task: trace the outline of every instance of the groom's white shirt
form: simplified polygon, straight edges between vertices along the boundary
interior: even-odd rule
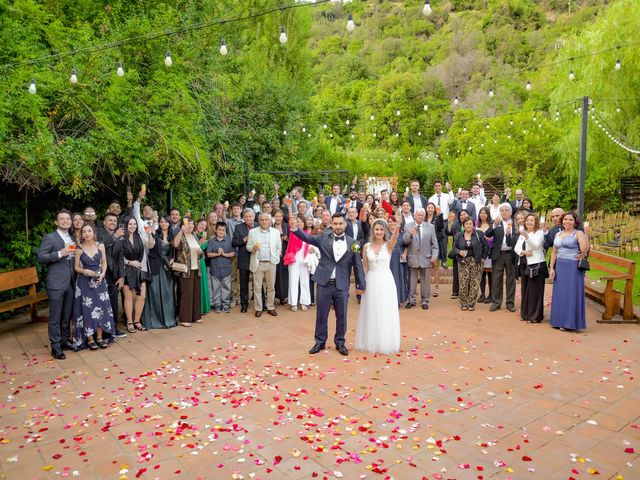
[[[340,260],[342,256],[346,253],[347,247],[346,236],[345,240],[339,241],[334,240],[333,245],[333,252],[336,264]],[[335,279],[336,273],[336,268],[334,268],[331,275],[331,279]],[[345,236],[344,232],[341,236]]]

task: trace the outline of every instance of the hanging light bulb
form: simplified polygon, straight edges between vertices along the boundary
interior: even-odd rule
[[[73,68],[71,73],[70,80],[69,80],[71,84],[77,84],[78,79],[77,78],[77,72],[75,68]]]
[[[432,12],[432,9],[429,0],[425,0],[425,3],[422,11],[424,16],[430,16]]]
[[[287,135],[287,131],[285,130],[283,130],[283,135],[287,136],[285,135]]]
[[[327,122],[323,123],[323,129],[327,129],[327,124],[325,123]]]
[[[225,40],[226,39],[222,38],[219,52],[222,56],[227,55],[228,51]]]
[[[172,59],[170,50],[167,50],[167,52],[165,56],[164,64],[168,67],[172,66]]]
[[[617,59],[615,65],[615,70],[620,70],[621,68],[621,63],[620,59]]]
[[[333,138],[333,134],[332,133],[328,136],[332,139]]]
[[[377,137],[377,133],[374,132],[373,135],[374,139],[375,138]]]
[[[537,121],[537,116],[536,118],[535,114],[532,120],[534,123]]]
[[[428,105],[426,104],[424,104],[423,109],[424,111],[428,111]]]
[[[525,88],[527,91],[531,91],[532,85],[530,80],[528,80]]]
[[[489,123],[486,124],[486,129],[489,129],[490,127]]]
[[[509,124],[510,122],[510,126],[513,126],[513,121],[511,118]]]
[[[353,134],[351,134],[351,138],[354,139],[355,137],[355,135]]]
[[[302,130],[303,133],[306,132],[306,126],[305,128],[303,125]]]
[[[345,123],[347,126],[350,124],[350,120],[348,118]]]
[[[398,109],[396,113],[397,116],[401,116],[401,111]]]
[[[575,78],[575,77],[573,69],[571,69],[569,75],[569,80],[573,81]]]
[[[351,32],[354,31],[355,27],[352,14],[349,14],[348,18],[347,27],[346,25],[347,31]]]
[[[395,137],[399,137],[399,133],[397,131],[395,134]]]
[[[560,116],[560,113],[558,109],[556,112],[556,121],[558,121]]]
[[[454,105],[458,105],[459,103],[459,97],[456,95],[453,102]]]
[[[371,121],[374,121],[375,119],[374,115],[372,113],[369,118],[370,118]]]
[[[36,84],[36,82],[34,78],[33,77],[28,88],[28,90],[31,95],[35,95],[37,91]]]
[[[489,93],[490,94],[488,94],[490,98],[493,98],[494,96],[494,90],[491,88],[490,87]]]
[[[422,133],[420,130],[417,135],[420,136],[422,135]]]
[[[281,44],[286,44],[288,40],[288,39],[285,28],[286,27],[282,26],[280,32],[279,40]]]
[[[118,77],[123,77],[124,75],[124,71],[123,67],[122,62],[118,62],[117,66],[117,70],[116,73]]]
[[[620,113],[621,110],[619,105],[617,105],[616,110],[617,113]]]
[[[463,126],[463,131],[466,132],[467,132],[467,130],[466,125],[464,128]]]

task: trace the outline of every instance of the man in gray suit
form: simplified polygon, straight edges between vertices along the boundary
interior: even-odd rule
[[[72,224],[70,211],[62,210],[57,213],[55,222],[57,230],[42,237],[40,248],[37,257],[38,262],[47,266],[48,273],[46,282],[49,305],[48,333],[51,347],[51,353],[54,358],[61,360],[66,358],[63,350],[72,349],[70,342],[70,320],[72,312],[75,291],[74,286],[75,275],[74,266],[75,244],[68,231]]]
[[[422,309],[426,311],[429,307],[430,291],[430,277],[431,271],[437,264],[439,251],[437,238],[434,226],[430,223],[424,221],[426,214],[424,208],[419,208],[414,211],[414,222],[408,224],[405,228],[405,233],[403,237],[404,242],[408,247],[408,254],[407,261],[410,271],[410,292],[409,299],[405,307],[408,309],[416,306],[416,294],[418,277],[420,277],[421,289],[421,301]]]

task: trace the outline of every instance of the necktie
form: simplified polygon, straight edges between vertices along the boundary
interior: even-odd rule
[[[343,241],[345,240],[345,236],[344,235],[342,236],[335,236],[335,241]]]
[[[440,207],[441,205],[441,198],[440,200],[441,195],[439,193],[437,196],[437,206]]]

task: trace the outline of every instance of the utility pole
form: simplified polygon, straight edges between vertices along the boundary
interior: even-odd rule
[[[587,133],[589,109],[589,97],[584,95],[582,103],[582,115],[581,138],[580,152],[579,175],[577,207],[577,212],[580,219],[583,219],[584,207],[584,197],[585,185],[586,167],[587,145]]]

